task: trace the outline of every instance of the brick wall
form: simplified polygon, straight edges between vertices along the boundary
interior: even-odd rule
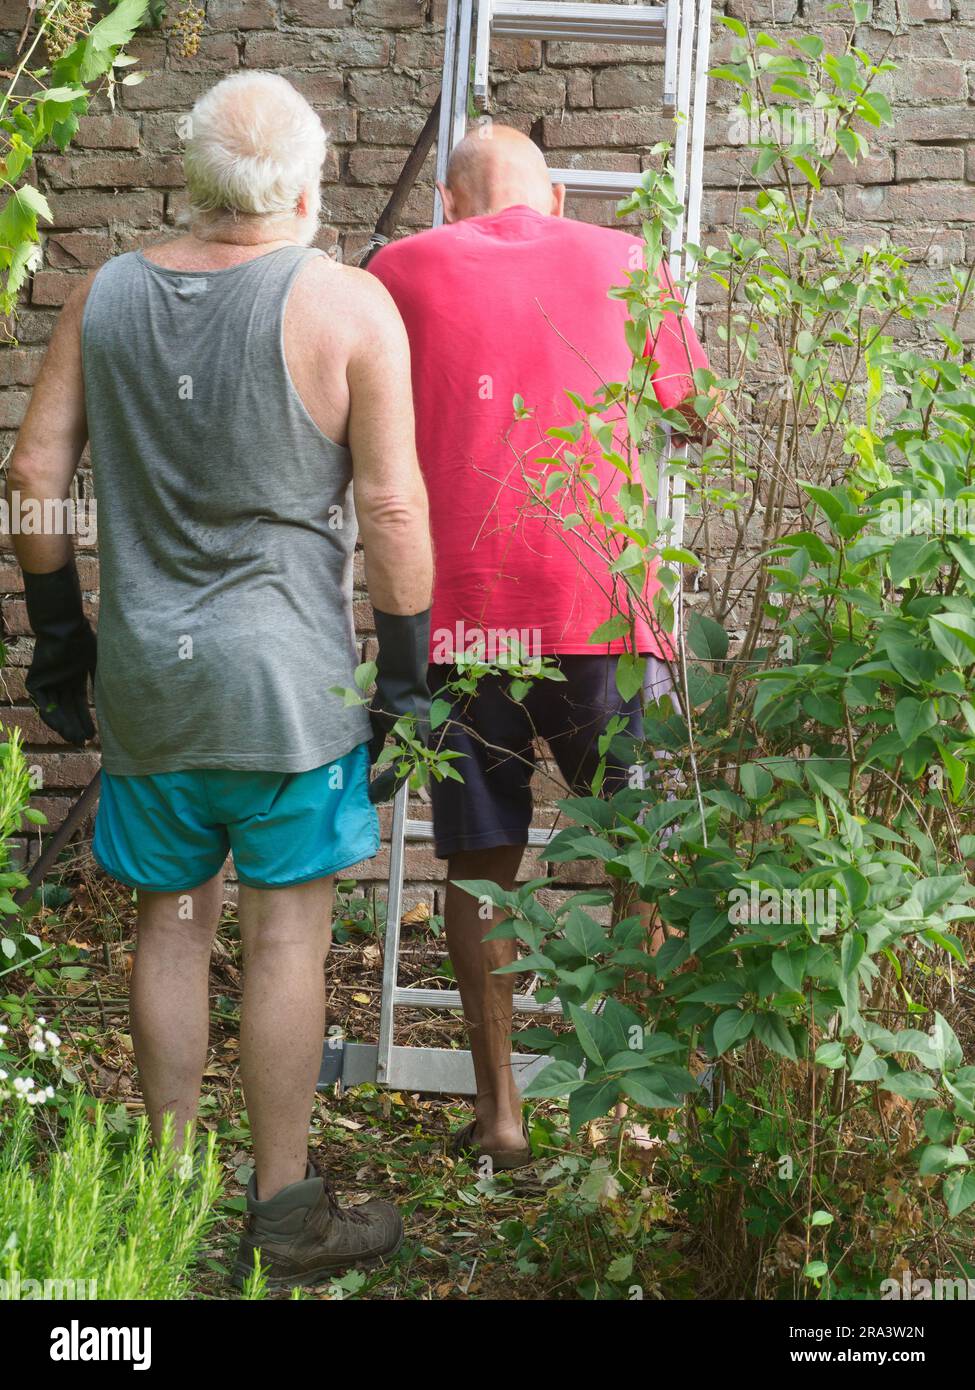
[[[68,154],[48,153],[39,159],[40,178],[54,213],[54,226],[45,234],[44,257],[13,329],[17,343],[0,347],[0,443],[7,454],[55,318],[76,277],[111,255],[166,237],[183,211],[179,123],[198,94],[221,75],[245,68],[271,69],[289,77],[319,111],[332,139],[325,167],[322,245],[353,261],[361,251],[439,87],[445,0],[347,0],[337,9],[326,0],[208,0],[205,35],[195,57],[180,58],[175,41],[149,33],[130,46],[149,75],[143,84],[122,89],[117,111],[96,102]],[[857,169],[839,168],[823,204],[824,218],[851,239],[872,239],[885,229],[917,250],[920,277],[938,278],[937,265],[970,260],[975,247],[975,0],[878,0],[857,41],[877,56],[885,49],[902,67],[881,82],[895,106],[896,126],[874,134],[876,153]],[[496,46],[495,114],[533,134],[553,164],[640,171],[652,143],[672,135],[672,125],[659,112],[661,67],[659,50],[505,40]],[[5,723],[19,725],[44,783],[37,801],[54,825],[97,766],[97,753],[66,751],[26,704],[23,678],[30,651],[17,567],[9,551],[0,554],[0,588],[7,663],[2,672]],[[718,237],[732,216],[746,159],[735,144],[729,87],[715,84],[705,170],[704,233]],[[836,16],[824,0],[727,0],[727,11],[785,35],[813,30],[834,40]],[[424,845],[411,852],[409,900],[430,894],[443,870]],[[432,204],[432,157],[405,209],[403,231],[428,226]],[[25,0],[0,0],[0,35],[9,60],[24,20]],[[97,612],[97,557],[81,552],[82,584]],[[572,213],[612,225],[613,206],[583,202]],[[357,874],[364,880],[383,879],[389,862],[386,850]],[[364,647],[368,651],[369,611],[360,587],[357,610]],[[726,56],[732,37],[715,26],[713,60]],[[701,293],[702,331],[707,342],[709,293]],[[544,872],[535,855],[526,856],[526,876]],[[970,318],[962,330],[975,337]]]

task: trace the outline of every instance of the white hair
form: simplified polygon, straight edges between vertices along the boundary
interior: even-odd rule
[[[318,208],[317,197],[327,138],[321,121],[307,101],[284,77],[266,72],[248,72],[229,75],[201,96],[192,109],[189,135],[183,157],[190,202],[190,219],[198,235],[212,234],[216,226],[229,219],[254,218],[294,220],[300,195],[311,188],[315,198],[309,217],[317,224]]]

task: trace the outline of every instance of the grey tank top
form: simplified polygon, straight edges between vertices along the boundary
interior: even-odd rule
[[[283,321],[289,290],[314,249],[287,246],[227,270],[186,273],[158,267],[137,252],[121,255],[100,269],[87,299],[82,333],[85,392],[98,519],[101,582],[96,697],[105,771],[115,775],[135,775],[204,768],[298,772],[333,762],[370,736],[369,718],[361,707],[346,707],[329,687],[351,687],[357,659],[352,616],[352,563],[357,528],[352,507],[350,453],[326,437],[311,419],[293,385],[284,356]]]

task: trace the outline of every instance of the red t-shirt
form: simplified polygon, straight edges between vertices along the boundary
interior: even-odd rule
[[[517,639],[526,655],[622,652],[626,639],[595,645],[587,639],[613,613],[606,559],[593,552],[589,523],[570,531],[533,501],[524,475],[543,476],[559,466],[537,462],[567,449],[595,461],[601,492],[614,499],[623,477],[588,436],[575,445],[545,436],[551,426],[567,427],[580,417],[565,392],[572,389],[589,402],[602,383],[625,382],[633,361],[623,333],[627,307],[607,293],[642,265],[642,241],[623,233],[514,206],[494,215],[469,219],[393,242],[372,259],[369,269],[386,285],[402,315],[410,338],[419,459],[429,493],[436,571],[431,628],[431,658],[440,662],[484,639],[491,657]],[[652,382],[660,404],[671,408],[693,392],[685,335],[694,368],[708,363],[688,319],[667,315],[651,352],[659,365]],[[662,655],[662,644],[642,618],[637,626],[637,650]],[[554,492],[551,501],[563,516],[576,509],[565,492]],[[516,421],[512,398],[519,394],[531,416]],[[660,586],[651,576],[647,596]],[[619,514],[612,501],[603,509]]]

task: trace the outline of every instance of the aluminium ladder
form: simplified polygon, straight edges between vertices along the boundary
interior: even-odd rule
[[[676,194],[684,209],[670,237],[669,269],[675,282],[685,273],[684,245],[699,241],[711,10],[711,0],[665,0],[665,4],[567,3],[563,0],[448,0],[436,178],[444,180],[451,151],[466,134],[472,58],[474,102],[481,111],[488,109],[490,44],[493,37],[525,37],[543,40],[654,45],[664,49],[662,106],[676,121],[673,155]],[[432,823],[408,819],[408,785],[402,786],[394,798],[379,1036],[377,1044],[326,1040],[318,1089],[340,1082],[347,1086],[371,1081],[402,1090],[467,1095],[476,1093],[471,1055],[467,1050],[400,1046],[393,1041],[396,1012],[399,1008],[457,1010],[461,1007],[459,991],[400,987],[398,975],[406,843],[433,840]],[[637,176],[630,172],[553,167],[550,177],[573,197],[623,199],[632,193]],[[661,466],[657,505],[658,522],[673,521],[674,544],[680,545],[684,518],[683,482]],[[514,1053],[512,1069],[522,1084],[549,1061],[546,1056]],[[514,997],[515,1013],[560,1014],[558,1002],[542,1004],[529,993]],[[554,832],[532,828],[528,845],[543,849]],[[693,319],[696,295],[693,283],[685,296],[687,314]],[[439,194],[435,198],[433,225],[442,225],[443,211]],[[662,464],[682,457],[668,442]]]

